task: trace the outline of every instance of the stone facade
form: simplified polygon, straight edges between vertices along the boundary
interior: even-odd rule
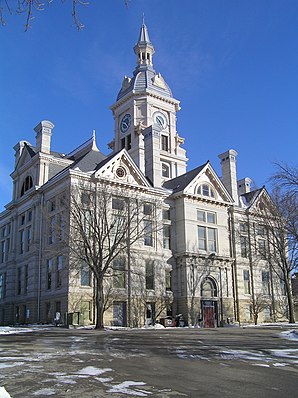
[[[156,204],[155,223],[162,223],[162,228],[156,229],[151,238],[145,237],[134,244],[130,251],[129,270],[127,254],[123,253],[125,275],[120,285],[114,286],[112,302],[105,314],[105,324],[139,326],[161,317],[181,315],[188,324],[212,327],[223,325],[228,322],[252,322],[251,307],[258,296],[265,296],[268,305],[260,312],[259,321],[283,319],[283,314],[279,315],[277,297],[285,297],[278,289],[276,279],[265,260],[252,258],[252,241],[258,238],[257,207],[261,197],[268,195],[265,188],[250,190],[251,180],[247,177],[237,181],[237,152],[231,149],[219,155],[222,167],[222,179],[217,175],[209,161],[193,170],[186,172],[187,158],[183,146],[184,140],[176,131],[176,118],[180,106],[161,74],[153,69],[154,46],[150,41],[147,27],[143,22],[138,42],[134,48],[137,59],[137,66],[131,78],[125,76],[116,101],[111,107],[115,123],[114,139],[109,145],[113,152],[107,157],[97,149],[95,136],[67,155],[52,151],[51,140],[54,124],[48,121],[41,121],[36,128],[36,144],[21,140],[15,147],[15,169],[11,175],[14,183],[12,199],[0,216],[0,324],[52,322],[58,312],[63,323],[92,323],[94,319],[93,280],[89,270],[76,265],[68,249],[64,231],[70,220],[70,214],[65,211],[65,203],[70,203],[70,190],[83,182],[98,184],[117,197],[137,197],[146,202]],[[258,236],[265,241],[265,236]]]

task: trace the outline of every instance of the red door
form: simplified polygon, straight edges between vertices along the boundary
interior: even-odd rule
[[[206,328],[214,328],[214,307],[212,306],[203,306],[203,326]]]

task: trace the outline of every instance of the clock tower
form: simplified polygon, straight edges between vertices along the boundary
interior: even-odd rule
[[[126,148],[133,159],[140,169],[152,183],[156,187],[161,187],[163,182],[185,173],[187,160],[184,149],[180,147],[185,140],[178,135],[176,128],[176,112],[180,109],[179,102],[173,98],[171,90],[160,73],[157,73],[153,67],[153,61],[154,47],[150,40],[148,30],[143,20],[141,27],[138,41],[134,48],[137,59],[137,64],[132,77],[125,76],[122,82],[122,86],[118,94],[116,102],[111,107],[115,122],[115,135],[113,140],[109,145],[113,152]]]

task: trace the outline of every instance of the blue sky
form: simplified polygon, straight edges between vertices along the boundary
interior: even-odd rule
[[[163,76],[171,88],[175,98],[181,101],[181,109],[177,116],[178,134],[185,138],[189,170],[209,160],[220,175],[219,154],[232,147],[238,151],[238,178],[251,177],[258,186],[265,184],[274,170],[273,162],[282,160],[297,165],[298,84],[298,1],[253,0],[248,2],[228,0],[131,0],[126,8],[123,0],[90,1],[90,5],[80,9],[80,17],[86,26],[83,31],[77,32],[71,19],[71,1],[63,3],[57,0],[42,12],[36,13],[30,32],[24,33],[25,15],[7,16],[7,26],[0,29],[1,60],[0,67],[0,211],[11,199],[11,180],[9,176],[14,166],[14,144],[23,139],[35,144],[35,135],[33,129],[42,119],[51,120],[55,125],[52,140],[52,149],[66,154],[92,136],[92,129],[96,130],[98,146],[104,153],[108,153],[107,143],[113,138],[113,119],[109,106],[114,103],[124,75],[131,76],[137,62],[132,49],[137,40],[143,11],[151,40],[155,47],[154,66]]]

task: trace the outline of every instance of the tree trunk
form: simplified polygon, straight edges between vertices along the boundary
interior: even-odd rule
[[[103,317],[104,311],[104,299],[103,286],[103,282],[101,278],[96,277],[96,289],[95,294],[96,314],[96,318],[95,329],[103,329],[104,327]]]
[[[288,305],[289,317],[289,323],[295,323],[294,306],[292,295],[291,287],[291,283],[288,277],[286,279],[286,288]]]

